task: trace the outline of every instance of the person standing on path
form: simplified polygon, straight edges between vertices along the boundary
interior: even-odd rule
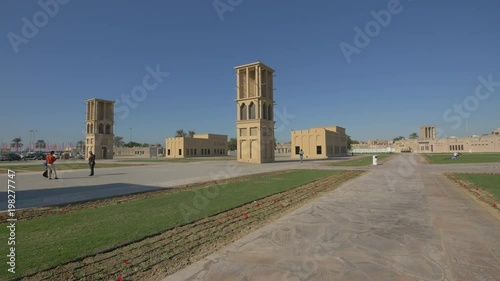
[[[304,162],[303,161],[303,155],[304,153],[302,149],[301,148],[299,153],[300,157],[300,163]]]
[[[95,159],[95,155],[94,155],[91,150],[89,153],[90,154],[88,159],[88,163],[90,168],[90,175],[88,176],[93,176],[94,174]]]
[[[50,155],[49,153],[46,157],[46,161],[48,170],[48,179],[51,180],[52,172],[54,172],[55,178],[56,179],[58,179],[56,169],[55,162],[57,159],[54,155],[54,151],[50,151]]]

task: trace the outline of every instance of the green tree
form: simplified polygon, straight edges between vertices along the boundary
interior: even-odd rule
[[[176,136],[174,137],[186,137],[187,134],[186,133],[183,129],[180,129],[176,131]]]
[[[395,138],[394,137],[393,142],[395,142],[401,140],[402,140],[406,139],[402,136],[399,136]]]
[[[147,143],[145,143],[141,145],[143,146],[141,147],[147,147],[151,146]]]
[[[354,144],[359,144],[359,141],[355,140],[353,140],[352,141],[351,136],[347,135],[347,147],[350,151],[351,147],[351,145]]]
[[[13,139],[12,142],[15,146],[16,150],[17,153],[20,147],[20,143],[21,145],[22,139],[19,137],[17,137]]]
[[[37,140],[35,144],[35,149],[45,149],[46,147],[46,142],[43,140]]]
[[[188,130],[187,137],[192,138],[193,138],[196,133],[195,131],[190,130],[189,132]]]
[[[415,133],[411,133],[409,136],[409,139],[418,139],[418,134],[414,132]]]
[[[141,147],[142,145],[142,144],[137,142],[131,141],[129,142],[124,144],[125,147]]]
[[[76,147],[78,151],[83,153],[85,150],[85,142],[83,140],[79,140],[76,144]]]
[[[230,138],[229,142],[228,143],[228,150],[230,151],[237,150],[237,139],[235,138]]]
[[[114,142],[114,146],[117,147],[122,147],[124,144],[123,137],[119,136],[114,136],[113,140]]]

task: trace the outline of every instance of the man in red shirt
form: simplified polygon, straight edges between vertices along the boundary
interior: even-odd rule
[[[55,179],[58,179],[56,171],[56,167],[54,162],[58,159],[54,156],[54,151],[52,151],[46,156],[46,160],[48,171],[48,179],[51,180],[52,171],[53,173],[54,171]]]

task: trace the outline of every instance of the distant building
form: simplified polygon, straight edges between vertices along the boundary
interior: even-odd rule
[[[86,100],[86,140],[85,159],[87,159],[91,150],[95,155],[96,159],[113,159],[113,153],[114,119],[114,101],[105,100],[93,98]]]
[[[283,143],[280,143],[276,144],[275,150],[275,154],[282,154],[291,153],[291,142],[287,142]]]
[[[149,158],[159,156],[164,154],[164,150],[163,147],[159,146],[149,146],[147,147],[124,147],[114,148],[114,156],[124,156],[128,157],[145,158]]]
[[[331,126],[329,127],[317,127],[306,130],[296,130],[291,132],[291,140],[292,158],[299,158],[299,153],[302,148],[304,154],[304,159],[318,159],[339,156],[343,156],[347,155],[347,136],[344,128],[337,126]]]
[[[396,141],[392,146],[396,152],[432,153],[443,153],[466,152],[500,152],[500,129],[496,129],[489,134],[479,136],[479,135],[464,137],[451,137],[440,139],[436,137],[436,126],[423,126],[420,130],[421,134],[419,139],[411,139]]]
[[[192,137],[174,137],[166,138],[165,155],[166,158],[175,158],[198,157],[223,156],[227,156],[228,139],[228,135],[212,134],[196,134]]]

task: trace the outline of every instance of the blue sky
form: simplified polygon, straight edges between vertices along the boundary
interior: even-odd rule
[[[135,86],[142,86],[147,66],[169,73],[125,118],[116,118],[115,134],[138,142],[161,143],[178,129],[193,130],[199,133],[220,133],[235,137],[236,95],[234,66],[259,60],[275,69],[275,111],[288,116],[284,118],[275,116],[278,142],[290,140],[290,131],[317,126],[339,125],[345,127],[353,139],[388,139],[418,131],[421,125],[433,124],[443,129],[445,137],[487,133],[500,126],[500,16],[500,2],[495,0],[459,1],[392,0],[388,1],[209,0],[159,1],[70,1],[42,0],[53,15],[48,14],[37,1],[0,1],[0,80],[1,106],[0,141],[10,142],[15,136],[29,142],[31,128],[37,130],[36,137],[51,143],[84,140],[85,99],[94,97],[119,101],[123,95],[130,95]],[[37,20],[38,31],[29,33],[24,18],[32,24]],[[349,62],[339,46],[352,46]],[[356,26],[370,41],[356,40]],[[480,76],[491,82],[488,88],[478,80]],[[373,13],[381,15],[377,23]],[[463,106],[460,113],[454,106]]]

